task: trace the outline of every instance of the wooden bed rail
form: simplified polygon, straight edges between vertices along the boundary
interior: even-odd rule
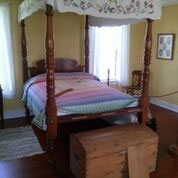
[[[142,77],[142,89],[141,93],[140,104],[142,108],[141,116],[142,124],[146,125],[147,119],[148,121],[149,107],[149,87],[150,71],[149,67],[151,62],[152,44],[152,22],[154,22],[150,19],[147,19],[147,28],[145,38],[145,42],[144,59],[144,65]]]
[[[60,116],[60,120],[59,118],[58,121],[59,124],[62,123],[76,122],[85,120],[86,122],[86,120],[101,119],[101,118],[104,119],[112,119],[126,114],[140,112],[142,111],[140,107],[129,107],[131,108],[127,108],[120,110],[109,112],[100,113],[86,114],[87,115],[77,114]]]
[[[47,93],[46,112],[46,116],[48,124],[47,134],[48,140],[48,146],[49,154],[52,153],[53,150],[55,146],[55,140],[57,137],[57,110],[55,98],[55,79],[54,70],[55,66],[54,59],[54,48],[53,29],[52,17],[53,15],[53,10],[52,6],[48,5],[47,4],[46,9],[47,24],[46,39],[46,62],[47,74],[46,78],[47,86],[46,84]],[[55,159],[50,159],[53,160]]]

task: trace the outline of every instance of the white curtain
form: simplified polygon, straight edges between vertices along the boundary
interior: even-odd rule
[[[14,95],[14,87],[15,89],[14,82],[14,76],[13,61],[12,42],[11,37],[10,20],[9,7],[8,3],[0,3],[0,85],[1,85],[3,90],[3,94],[5,98],[12,98]]]
[[[124,85],[128,85],[129,79],[129,59],[130,55],[129,57],[130,49],[130,26],[122,26],[122,32],[121,39],[117,39],[120,40],[121,40],[121,45],[120,52],[117,53],[118,62],[117,77],[118,80],[120,84]]]
[[[94,74],[100,78],[100,80],[105,81],[107,78],[108,72],[108,68],[110,71],[110,80],[113,81],[111,80],[117,81],[123,85],[127,85],[128,83],[129,59],[129,52],[130,30],[130,26],[121,26],[117,27],[90,27],[89,32],[89,43],[90,73]]]
[[[100,41],[100,37],[99,28],[97,27],[90,27],[89,30],[89,66],[90,64],[89,69],[90,73],[95,74],[93,75],[99,76],[99,72],[100,56],[100,47],[99,43]]]

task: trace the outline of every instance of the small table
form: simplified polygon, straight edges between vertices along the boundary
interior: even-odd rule
[[[0,113],[1,125],[1,129],[5,128],[4,127],[4,114],[3,101],[3,92],[1,91],[3,91],[1,87],[1,84],[0,87]]]

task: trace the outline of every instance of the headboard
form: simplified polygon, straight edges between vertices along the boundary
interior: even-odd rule
[[[60,73],[65,72],[63,73],[68,72],[83,72],[85,68],[85,66],[83,66],[79,65],[77,61],[73,59],[65,58],[55,58],[55,72],[59,72]],[[46,67],[45,61],[46,60],[42,59],[36,62],[35,66],[30,67],[28,68],[29,70],[29,76],[30,78],[35,76],[39,74],[45,73],[46,72],[46,68],[45,65]]]

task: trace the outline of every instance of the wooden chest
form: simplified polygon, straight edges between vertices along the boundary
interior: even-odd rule
[[[146,146],[145,154],[148,154],[149,171],[151,172],[155,170],[156,166],[157,159],[158,141],[158,136],[150,129],[146,127],[142,126],[138,124],[133,125],[117,126],[111,127],[90,131],[75,134],[71,135],[70,140],[70,168],[72,172],[76,178],[121,178],[128,177],[127,156],[127,147],[136,145],[144,143]]]

